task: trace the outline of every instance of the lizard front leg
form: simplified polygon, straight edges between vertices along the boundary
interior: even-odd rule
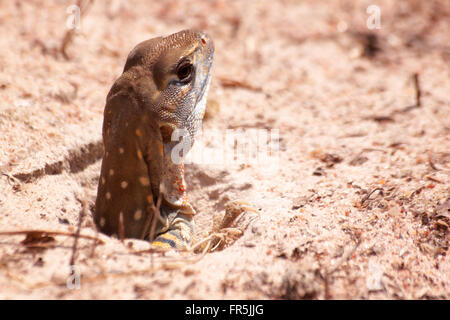
[[[184,177],[184,163],[182,162],[185,154],[175,154],[177,143],[171,141],[164,144],[163,174],[162,179],[161,191],[163,195],[163,200],[161,206],[163,213],[167,220],[167,228],[163,228],[160,233],[153,242],[154,246],[187,250],[192,242],[194,231],[193,217],[195,211],[188,201],[186,189],[186,183]],[[183,153],[187,153],[191,146],[190,140],[189,136],[184,136],[184,142],[188,141],[188,144],[184,143]]]

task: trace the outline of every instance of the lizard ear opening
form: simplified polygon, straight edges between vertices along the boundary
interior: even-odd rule
[[[174,128],[169,125],[162,125],[161,127],[160,125],[160,130],[162,138],[164,144],[169,143],[171,140],[172,133],[174,129]]]

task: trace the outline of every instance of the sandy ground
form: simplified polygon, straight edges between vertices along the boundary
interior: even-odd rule
[[[81,17],[81,29],[67,45],[64,56],[60,47],[67,30],[71,1],[0,1],[0,231],[46,230],[66,233],[62,235],[38,234],[0,235],[0,299],[32,298],[47,299],[450,299],[449,225],[450,187],[450,2],[446,1],[376,1],[381,11],[380,29],[367,29],[369,1],[238,1],[95,1]],[[158,35],[167,35],[185,28],[205,29],[215,41],[216,55],[203,137],[197,141],[193,153],[208,149],[219,152],[223,144],[211,133],[222,134],[227,130],[279,130],[279,145],[269,162],[235,161],[198,161],[186,166],[189,196],[197,212],[196,221],[199,238],[211,229],[213,214],[222,213],[228,200],[242,199],[250,203],[258,213],[246,213],[249,224],[241,238],[223,250],[203,255],[150,252],[146,241],[112,239],[96,232],[91,211],[95,199],[101,159],[101,126],[105,97],[115,79],[120,75],[128,52],[139,42]],[[73,250],[76,231],[100,241],[80,237]]]

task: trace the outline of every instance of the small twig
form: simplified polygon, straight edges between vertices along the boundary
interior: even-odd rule
[[[365,196],[362,198],[361,203],[361,207],[368,199],[369,201],[370,196],[375,192],[377,191],[381,191],[382,194],[383,188],[379,187],[378,187],[376,188],[371,191]]]
[[[425,188],[426,187],[422,186],[412,192],[409,198],[411,199],[416,195],[420,194]]]
[[[154,253],[161,253],[163,254],[167,252],[167,249],[163,248],[155,247],[150,247],[152,248],[141,250],[133,251],[132,249],[129,253],[139,255],[147,253],[153,254]]]
[[[432,176],[426,176],[426,180],[427,179],[434,182],[438,183],[443,184],[444,182]]]
[[[413,76],[414,85],[416,94],[416,101],[415,105],[409,106],[402,110],[402,112],[406,112],[412,109],[417,108],[422,106],[421,99],[421,90],[419,80],[419,75],[418,73],[414,73]]]
[[[260,92],[263,90],[259,87],[252,86],[252,85],[242,81],[238,80],[221,77],[218,78],[218,79],[223,87],[236,88],[240,87],[246,89],[253,91]]]
[[[428,161],[431,168],[436,171],[437,171],[441,170],[437,167],[436,166],[433,161],[431,152],[429,152],[428,155]]]
[[[93,243],[90,255],[91,259],[92,258],[94,257],[95,251],[97,247],[98,243],[97,241],[93,241],[95,242]],[[98,228],[95,228],[96,234],[97,238],[99,234],[99,232]]]
[[[151,229],[150,227],[149,241],[153,241],[155,233],[157,221],[160,220],[161,214],[160,216],[160,211],[164,189],[162,182],[160,186],[160,191],[158,197],[156,206],[153,206],[154,210],[154,216],[152,220]]]
[[[419,75],[418,73],[414,73],[412,77],[413,77],[415,92],[416,93],[415,98],[415,104],[410,106],[408,106],[402,109],[394,111],[392,114],[399,113],[405,113],[410,111],[416,108],[422,107],[421,98],[422,95],[419,80]]]
[[[163,195],[165,192],[164,184],[161,182],[160,184],[158,197],[156,206],[153,205],[154,211],[154,215],[151,222],[151,225],[149,237],[149,241],[152,242],[154,239],[155,232],[157,221],[161,219],[160,211]],[[150,252],[151,266],[153,269],[154,261],[153,252]]]
[[[59,50],[65,59],[67,60],[71,59],[67,53],[67,49],[68,45],[72,42],[73,38],[76,33],[76,29],[72,27],[72,29],[67,30],[62,40]],[[81,0],[78,0],[76,4],[80,10],[80,15],[79,19],[80,19],[86,14],[89,9],[90,6],[93,2],[93,0],[89,0],[85,1]]]
[[[0,232],[0,236],[5,235],[9,236],[18,235],[26,235],[30,233],[40,233],[45,234],[49,236],[62,236],[77,237],[96,241],[101,244],[104,244],[104,241],[96,237],[85,235],[80,235],[82,234],[76,235],[75,233],[58,231],[35,230],[34,230],[22,230],[18,231],[8,231]]]
[[[413,78],[414,78],[414,82],[416,93],[416,105],[420,107],[422,105],[421,102],[421,90],[419,80],[419,75],[418,73],[414,73]]]
[[[388,115],[376,115],[372,116],[368,116],[363,118],[365,120],[372,120],[378,122],[393,122],[394,120],[392,116]]]
[[[3,176],[7,177],[7,180],[8,184],[12,185],[19,184],[21,183],[14,177],[10,175],[3,172],[0,172]]]
[[[365,117],[362,119],[367,120],[372,120],[378,122],[390,122],[394,121],[394,115],[400,113],[405,113],[417,108],[420,108],[422,105],[421,98],[422,94],[419,79],[419,74],[415,72],[412,76],[413,78],[416,95],[415,96],[415,104],[398,110],[395,110],[388,115],[377,115]]]
[[[324,284],[325,298],[326,300],[330,300],[331,298],[329,280],[329,275],[326,273],[323,277]]]
[[[361,240],[362,239],[358,238],[356,243],[355,244],[352,248],[352,249],[342,255],[342,256],[335,265],[334,267],[327,271],[327,276],[331,275],[332,274],[345,262],[350,258],[359,246],[361,242]]]
[[[329,275],[325,268],[323,266],[320,257],[316,253],[315,257],[319,267],[316,272],[317,272],[318,276],[323,280],[324,286],[324,296],[325,300],[330,300],[332,297],[330,293]]]
[[[210,235],[205,238],[199,241],[192,246],[188,251],[191,252],[196,252],[197,247],[198,248],[204,243],[208,241],[209,241],[208,247],[212,242],[213,236],[214,235]]]
[[[82,207],[79,213],[79,215],[78,224],[72,249],[72,253],[71,258],[69,264],[69,266],[74,266],[75,264],[76,254],[78,242],[78,240],[80,236],[82,220],[85,215],[86,205],[86,201],[84,200],[81,201]]]

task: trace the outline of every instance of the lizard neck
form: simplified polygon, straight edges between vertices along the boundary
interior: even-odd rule
[[[103,159],[98,190],[98,196],[96,201],[95,218],[97,224],[104,233],[118,235],[122,232],[124,237],[131,238],[143,238],[154,215],[156,201],[159,195],[159,186],[161,182],[163,173],[163,150],[161,133],[157,124],[149,119],[140,106],[136,98],[128,92],[119,92],[108,98],[105,109],[103,135],[105,151]]]

